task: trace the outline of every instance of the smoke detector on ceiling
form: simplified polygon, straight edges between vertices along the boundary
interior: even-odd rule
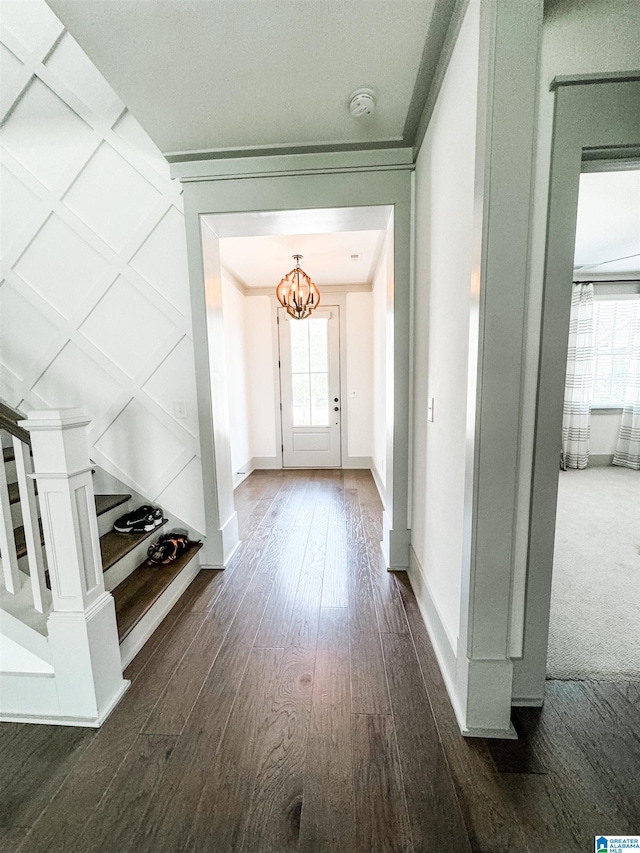
[[[375,92],[371,89],[363,88],[355,91],[350,95],[349,108],[351,115],[357,118],[369,116],[375,111],[377,103]]]

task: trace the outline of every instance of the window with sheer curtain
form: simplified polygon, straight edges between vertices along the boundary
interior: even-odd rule
[[[594,303],[594,323],[593,370],[594,380],[592,405],[596,407],[620,407],[624,406],[628,372],[630,368],[636,318],[640,305],[640,299],[596,299]]]

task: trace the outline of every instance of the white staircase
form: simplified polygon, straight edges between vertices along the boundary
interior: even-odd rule
[[[145,558],[152,537],[162,532],[158,527],[152,534],[119,534],[112,531],[113,520],[130,508],[130,493],[94,495],[84,413],[77,409],[35,411],[23,420],[21,414],[0,402],[0,432],[3,456],[0,473],[0,720],[99,726],[128,688],[121,673],[198,572],[197,545],[168,567],[148,567]]]

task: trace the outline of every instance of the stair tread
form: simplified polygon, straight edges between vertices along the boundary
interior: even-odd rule
[[[96,511],[97,515],[99,516],[128,501],[132,496],[128,494],[110,494],[106,495],[95,495]],[[19,486],[17,482],[8,484],[9,501],[11,505],[20,501]]]
[[[123,557],[136,547],[140,542],[160,532],[162,527],[166,524],[166,520],[163,520],[163,524],[148,532],[138,533],[119,533],[113,530],[109,531],[100,538],[100,543],[104,573]]]
[[[97,516],[99,516],[125,503],[131,498],[130,494],[104,494],[99,495],[95,495],[96,509]]]
[[[99,516],[130,499],[131,495],[119,494],[115,495],[95,495],[96,507],[96,513]],[[24,526],[19,526],[14,529],[17,557],[19,559],[27,554],[24,530]],[[140,541],[150,534],[115,534],[116,536],[128,539],[135,539],[134,543],[122,550],[121,556],[127,553]],[[103,566],[104,570],[111,567],[116,560],[120,558],[119,556],[104,569],[104,552],[103,555]],[[44,544],[44,538],[42,532],[42,525],[40,521],[41,544]],[[114,532],[112,531],[100,538],[102,549],[102,540]],[[108,545],[111,553],[111,543],[109,540]]]
[[[146,561],[139,566],[112,591],[115,602],[119,638],[122,642],[200,549],[203,546],[199,543],[191,546],[184,554],[171,564],[164,566],[148,565]]]

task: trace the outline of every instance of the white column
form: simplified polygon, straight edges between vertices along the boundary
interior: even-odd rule
[[[60,715],[99,726],[129,685],[123,679],[113,596],[105,591],[86,428],[89,421],[80,409],[31,411],[27,419],[19,424],[30,432],[53,603],[48,622],[49,641],[56,678]]]
[[[526,326],[526,297],[532,175],[531,151],[535,137],[539,53],[543,9],[541,0],[518,5],[506,0],[484,0],[480,5],[480,41],[474,218],[474,252],[471,291],[467,409],[467,439],[460,626],[457,655],[457,692],[464,733],[481,736],[516,737],[510,722],[513,668],[512,608],[518,605],[514,559],[524,334]]]

